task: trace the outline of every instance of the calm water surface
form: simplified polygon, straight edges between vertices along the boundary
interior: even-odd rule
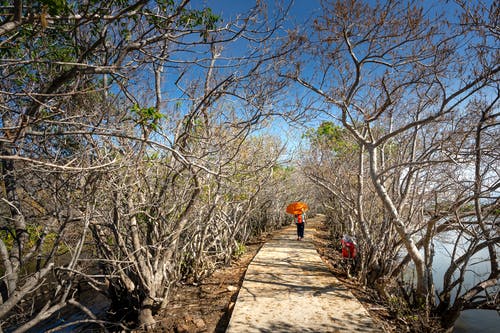
[[[500,316],[497,311],[485,310],[465,310],[461,315],[455,324],[454,333],[500,333]],[[437,291],[442,290],[442,279],[445,273],[445,269],[449,267],[450,261],[450,254],[454,247],[444,239],[435,242],[435,256],[433,266],[433,271],[435,284]],[[465,283],[469,288],[490,273],[489,263],[482,261],[489,256],[485,248],[472,258],[469,266],[468,271],[465,275]],[[453,240],[453,235],[447,235]],[[497,250],[497,255],[499,254]]]

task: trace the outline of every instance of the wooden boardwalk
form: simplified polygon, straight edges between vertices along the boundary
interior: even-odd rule
[[[295,225],[284,229],[262,247],[248,268],[233,311],[226,333],[257,332],[286,332],[290,333],[301,332],[384,332],[374,322],[360,302],[329,271],[321,259],[308,235],[310,223],[306,227],[306,233],[304,241],[296,241]]]

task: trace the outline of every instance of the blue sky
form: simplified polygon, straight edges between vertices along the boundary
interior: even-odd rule
[[[223,21],[228,21],[235,18],[239,14],[245,14],[255,5],[256,1],[248,0],[196,0],[192,2],[193,7],[200,3],[203,6],[210,7],[214,13],[220,15]],[[306,130],[297,124],[290,126],[287,122],[281,119],[275,119],[271,128],[266,129],[271,134],[279,137],[286,142],[291,154],[302,145],[302,133]],[[291,1],[284,0],[284,5],[291,3],[290,11],[287,17],[288,24],[293,25],[304,23],[315,12],[317,13],[320,9],[320,0],[299,0]],[[274,6],[275,0],[263,0],[268,6]],[[268,8],[272,10],[273,7]]]
[[[256,1],[248,0],[193,0],[191,6],[195,8],[210,7],[214,13],[220,15],[224,23],[232,20],[239,14],[244,15],[255,5]],[[290,26],[298,24],[299,26],[309,18],[315,14],[317,15],[321,11],[320,4],[320,0],[294,0],[292,4],[287,20]],[[288,145],[292,150],[302,144],[301,135],[304,130],[299,127],[291,127],[284,121],[277,120],[268,130],[271,134],[279,136],[285,141],[288,141]],[[436,8],[440,12],[445,8],[444,12],[451,18],[455,18],[457,5],[454,1],[424,0],[424,4]],[[262,2],[270,6],[271,11],[274,8],[276,1],[272,0],[264,0]],[[481,0],[482,3],[488,6],[494,1],[492,0]],[[320,120],[314,122],[308,124],[313,127],[320,125]],[[366,0],[374,4],[375,0]],[[289,1],[284,0],[285,4],[290,3]],[[475,2],[480,0],[473,0]]]
[[[221,14],[223,18],[234,18],[235,15],[241,13],[245,13],[256,4],[256,0],[194,0],[192,3],[193,7],[199,4],[203,6],[209,7],[217,14]],[[290,18],[295,18],[299,21],[302,21],[309,16],[314,10],[318,10],[320,6],[320,0],[296,0],[292,2]],[[262,1],[270,6],[274,6],[275,1],[273,0]],[[284,3],[289,3],[290,1],[285,0]]]
[[[249,10],[255,6],[256,1],[248,0],[193,0],[188,6],[199,9],[207,7],[211,9],[213,13],[221,16],[222,23],[232,21],[239,15],[243,15],[247,14]],[[259,131],[256,133],[267,133],[279,137],[286,144],[291,156],[302,145],[302,134],[306,130],[301,123],[295,123],[290,126],[285,120],[276,118],[269,127]],[[291,27],[297,25],[301,26],[306,20],[312,16],[313,12],[318,12],[320,8],[320,0],[301,0],[289,1],[285,0],[284,5],[291,4],[290,11],[286,18],[286,25]],[[270,11],[277,10],[274,0],[263,1],[268,5]],[[242,51],[245,47],[235,52]],[[227,50],[231,53],[234,51]],[[289,95],[293,98],[293,94]]]

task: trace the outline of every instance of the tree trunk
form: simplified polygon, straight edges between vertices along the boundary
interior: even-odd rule
[[[147,297],[142,303],[138,318],[139,324],[140,327],[149,331],[155,328],[156,322],[156,321],[153,316],[153,306],[154,301],[149,297]]]
[[[427,290],[425,280],[425,264],[421,254],[420,254],[416,245],[412,238],[407,232],[404,224],[400,217],[397,209],[389,195],[385,187],[381,182],[378,176],[377,157],[377,148],[371,145],[367,145],[370,161],[370,176],[377,192],[387,210],[388,210],[392,219],[392,222],[412,260],[414,263],[417,276],[416,294],[420,301],[424,300],[427,293]]]

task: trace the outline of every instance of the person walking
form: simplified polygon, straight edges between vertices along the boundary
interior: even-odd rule
[[[304,236],[305,220],[303,216],[303,214],[295,214],[296,219],[297,219],[296,223],[297,229],[297,240],[303,240]]]

